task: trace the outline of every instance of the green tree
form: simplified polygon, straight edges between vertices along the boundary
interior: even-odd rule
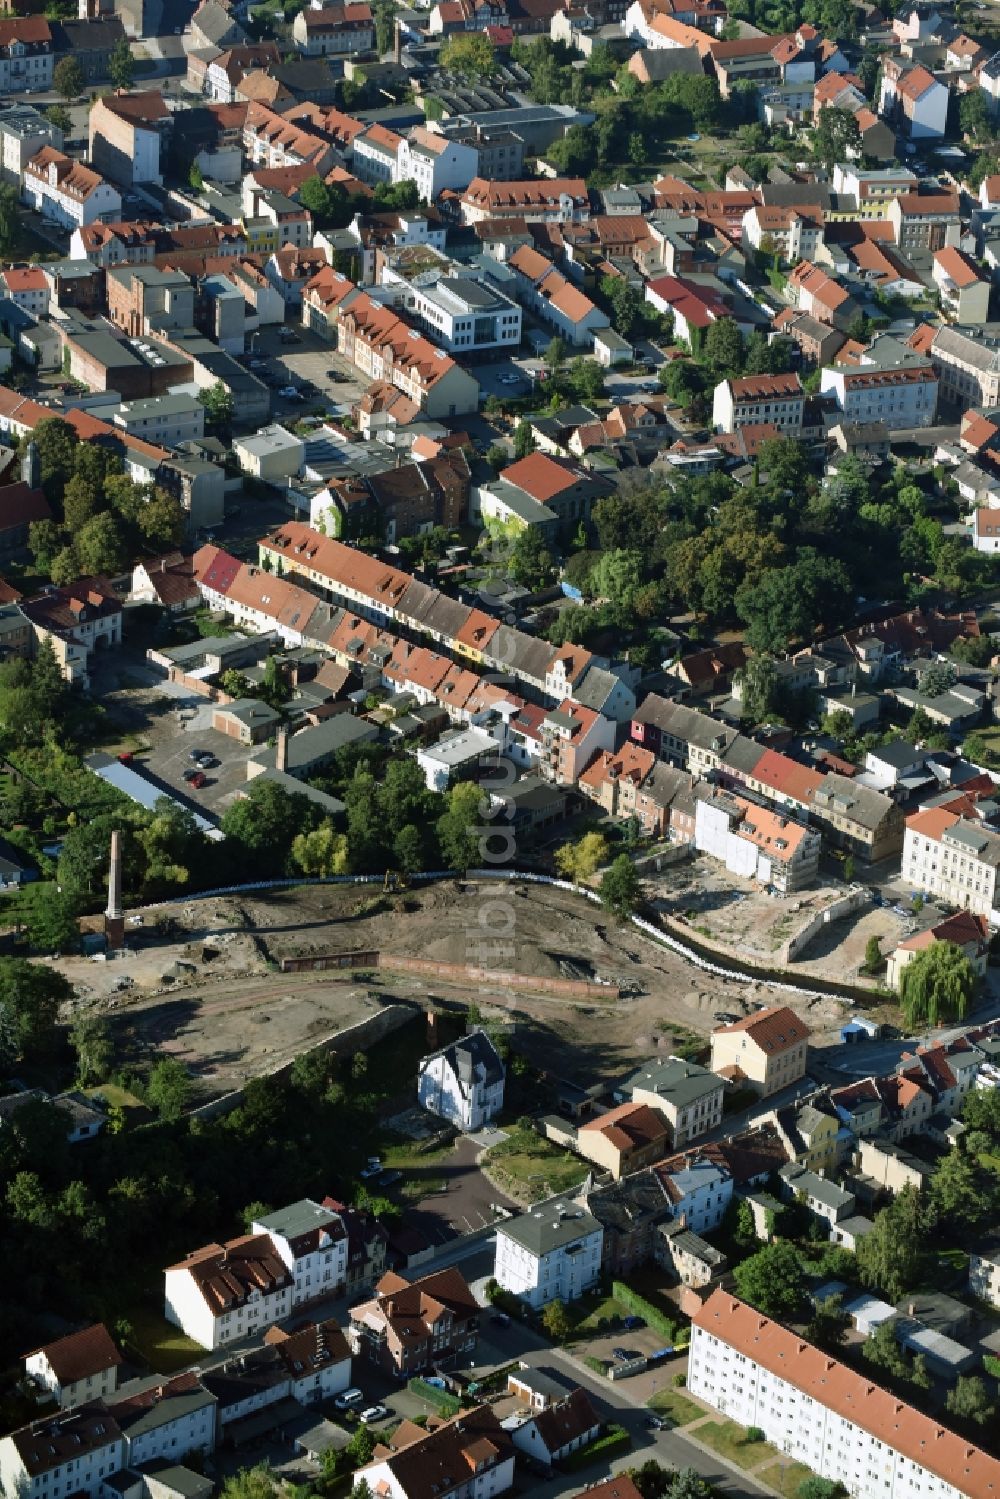
[[[644,560],[642,554],[635,550],[613,549],[602,553],[592,572],[592,587],[597,597],[606,599],[624,611],[630,611],[644,580]]]
[[[868,974],[875,974],[881,970],[883,963],[879,936],[873,934],[867,940],[863,967]]]
[[[799,1483],[797,1494],[797,1499],[838,1499],[845,1491],[842,1484],[836,1481],[813,1475]]]
[[[280,1489],[268,1464],[264,1462],[256,1465],[252,1468],[244,1468],[224,1481],[221,1492],[222,1499],[278,1499]]]
[[[868,1289],[878,1289],[894,1304],[907,1292],[923,1281],[927,1264],[927,1213],[919,1195],[914,1187],[906,1185],[890,1204],[875,1215],[873,1229],[859,1241],[856,1253],[856,1266],[861,1283]]]
[[[59,1007],[73,995],[72,986],[58,970],[21,959],[0,958],[0,1004],[14,1030],[19,1056],[29,1060],[49,1054],[55,1043]]]
[[[557,335],[551,339],[542,358],[553,374],[557,374],[566,360],[566,346],[564,340]]]
[[[841,1348],[846,1342],[851,1321],[843,1309],[843,1298],[838,1294],[824,1299],[821,1303],[817,1303],[811,1319],[806,1328],[806,1336],[809,1341],[831,1351]]]
[[[555,862],[558,872],[565,878],[578,883],[586,883],[607,859],[609,847],[606,837],[595,831],[584,834],[577,842],[561,845],[555,852]]]
[[[85,78],[80,64],[74,56],[66,56],[55,67],[53,73],[53,87],[68,102],[78,98],[83,92],[85,85]]]
[[[488,36],[483,32],[473,33],[458,33],[446,39],[441,48],[438,60],[441,67],[468,78],[481,79],[490,77],[496,71],[496,60],[494,47]]]
[[[551,553],[546,545],[540,527],[528,524],[519,530],[512,545],[508,562],[508,571],[515,581],[530,589],[538,589],[550,582],[554,574],[554,563]]]
[[[178,1059],[165,1058],[152,1067],[147,1088],[147,1099],[163,1121],[172,1123],[181,1117],[191,1095],[191,1082],[187,1069]]]
[[[155,486],[151,495],[138,513],[138,528],[143,538],[149,545],[159,551],[166,551],[179,545],[183,538],[186,521],[186,516],[180,501],[163,489]]]
[[[436,830],[445,866],[464,872],[482,859],[481,838],[487,834],[489,825],[483,825],[481,803],[483,794],[477,786],[468,782],[460,782],[449,790],[446,811],[437,819]]]
[[[321,821],[319,811],[303,794],[286,792],[282,786],[260,780],[251,783],[245,796],[231,803],[223,815],[221,826],[227,840],[233,839],[233,853],[245,878],[273,876],[278,870],[284,872],[294,840],[300,833],[310,831]]]
[[[118,573],[126,564],[128,557],[119,522],[109,512],[95,516],[76,535],[74,545],[79,564],[84,575]]]
[[[860,152],[861,134],[855,115],[846,109],[826,107],[820,110],[819,119],[814,130],[812,146],[814,156],[832,172],[835,165],[848,160],[850,154]]]
[[[741,686],[744,715],[754,724],[763,722],[772,711],[777,685],[777,671],[774,657],[762,652],[750,655],[738,675]]]
[[[962,1109],[962,1118],[968,1130],[982,1133],[988,1136],[991,1141],[1000,1141],[1000,1091],[993,1089],[974,1090],[966,1096]]]
[[[112,83],[116,89],[128,90],[132,88],[135,74],[135,61],[126,37],[121,37],[112,50],[109,59],[109,75]]]
[[[626,920],[635,912],[641,897],[639,878],[632,862],[627,854],[621,854],[611,864],[603,876],[599,888],[599,893],[602,904],[622,921]]]
[[[3,184],[0,188],[0,254],[9,259],[14,253],[20,235],[19,204],[17,191],[11,184]]]
[[[368,1426],[359,1424],[351,1438],[346,1449],[351,1459],[358,1467],[362,1467],[371,1461],[374,1454],[376,1443],[375,1435]]]
[[[950,942],[937,942],[921,950],[903,970],[900,985],[900,1001],[907,1026],[913,1030],[947,1021],[964,1019],[970,1004],[976,981],[975,971],[961,948]]]
[[[62,417],[44,418],[21,444],[22,452],[32,443],[37,450],[41,469],[42,486],[48,499],[60,513],[64,488],[74,471],[74,461],[79,439],[75,429]]]
[[[70,1041],[77,1057],[77,1081],[82,1088],[104,1082],[107,1078],[112,1064],[114,1051],[108,1026],[105,1018],[90,1014],[81,1014],[76,1020],[70,1032]]]
[[[328,184],[317,174],[303,183],[298,192],[298,202],[311,213],[317,227],[324,227],[340,214],[343,206],[343,194],[335,189],[334,185]]]
[[[201,168],[196,160],[192,160],[188,173],[188,185],[195,194],[200,193],[204,187],[204,176]]]
[[[500,472],[510,464],[510,457],[506,445],[501,442],[494,442],[488,449],[485,455],[486,461],[496,474]]]
[[[895,1317],[890,1317],[875,1327],[866,1339],[862,1347],[863,1358],[895,1380],[905,1381],[910,1373],[907,1359],[898,1342]]]
[[[719,380],[739,376],[743,366],[743,340],[739,327],[733,318],[725,316],[711,323],[705,339],[704,360]]]
[[[555,1342],[563,1342],[569,1337],[573,1329],[574,1324],[565,1303],[559,1299],[555,1299],[547,1304],[543,1312],[542,1319],[544,1328],[548,1336]]]
[[[962,132],[974,141],[990,138],[994,134],[992,122],[984,94],[976,89],[961,96],[959,104],[959,119]]]
[[[69,111],[64,105],[52,104],[45,111],[45,116],[49,122],[65,136],[70,135],[72,128],[72,118]]]
[[[780,1239],[767,1245],[735,1267],[733,1272],[739,1296],[767,1316],[791,1321],[800,1315],[806,1303],[806,1280],[800,1259],[792,1244]]]
[[[235,404],[233,396],[219,380],[200,392],[197,398],[205,410],[207,427],[221,436],[230,434],[235,415]]]
[[[930,1182],[928,1196],[930,1210],[940,1224],[947,1224],[949,1231],[961,1240],[974,1241],[989,1225],[995,1215],[997,1204],[996,1176],[979,1165],[965,1147],[964,1136],[937,1164]]]
[[[989,1426],[996,1417],[996,1407],[989,1395],[982,1377],[974,1376],[959,1376],[953,1389],[948,1392],[945,1403],[946,1411],[957,1421],[981,1427]]]
[[[348,840],[345,834],[337,832],[332,822],[328,819],[318,827],[308,832],[299,833],[293,840],[291,847],[291,860],[296,869],[309,876],[322,876],[341,875],[347,873],[349,865],[348,852]]]
[[[535,446],[532,431],[528,422],[521,420],[515,429],[513,443],[514,459],[518,460],[523,458],[533,451]]]
[[[957,670],[950,662],[942,661],[935,661],[923,672],[920,678],[920,692],[929,698],[934,698],[948,691],[957,681]]]
[[[79,950],[80,938],[76,903],[69,894],[59,890],[55,884],[47,882],[29,886],[21,909],[22,917],[31,945],[36,951],[46,954],[68,953]]]

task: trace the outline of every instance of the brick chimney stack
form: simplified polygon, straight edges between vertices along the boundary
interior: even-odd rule
[[[280,728],[277,733],[275,766],[278,771],[287,773],[288,762],[287,741],[288,737],[286,728]]]

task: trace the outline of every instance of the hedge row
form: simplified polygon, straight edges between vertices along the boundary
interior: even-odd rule
[[[613,1297],[633,1315],[642,1317],[649,1327],[658,1333],[669,1343],[674,1343],[676,1327],[674,1322],[651,1303],[622,1282],[614,1281],[612,1287]]]
[[[408,1381],[408,1389],[414,1394],[431,1404],[442,1417],[449,1419],[459,1413],[462,1408],[461,1400],[416,1376]]]
[[[607,1427],[603,1434],[588,1446],[578,1450],[561,1459],[559,1465],[564,1471],[573,1472],[590,1466],[595,1462],[615,1456],[631,1448],[631,1437],[629,1432],[618,1424]]]

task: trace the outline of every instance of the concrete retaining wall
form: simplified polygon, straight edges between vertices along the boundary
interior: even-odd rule
[[[781,950],[779,961],[783,966],[791,964],[799,957],[810,942],[832,923],[869,904],[871,899],[868,890],[855,887],[823,910],[810,914],[799,929],[788,938]]]

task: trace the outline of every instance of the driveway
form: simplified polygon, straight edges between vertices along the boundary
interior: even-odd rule
[[[163,785],[165,791],[178,796],[204,814],[218,819],[235,798],[237,790],[245,787],[247,761],[255,750],[211,728],[212,704],[204,703],[196,707],[194,717],[179,724],[176,733],[155,743],[148,753],[137,756],[136,765],[149,778]],[[184,772],[192,769],[191,752],[196,749],[208,751],[220,761],[219,765],[206,771],[207,782],[204,787],[195,790],[184,778]]]
[[[511,1211],[520,1211],[516,1204],[490,1184],[477,1163],[483,1147],[472,1137],[460,1137],[450,1155],[442,1161],[436,1161],[424,1168],[428,1178],[443,1182],[443,1189],[418,1202],[406,1212],[406,1225],[417,1228],[434,1244],[439,1245],[498,1221],[493,1203]],[[407,1167],[407,1177],[412,1180],[421,1170]]]

